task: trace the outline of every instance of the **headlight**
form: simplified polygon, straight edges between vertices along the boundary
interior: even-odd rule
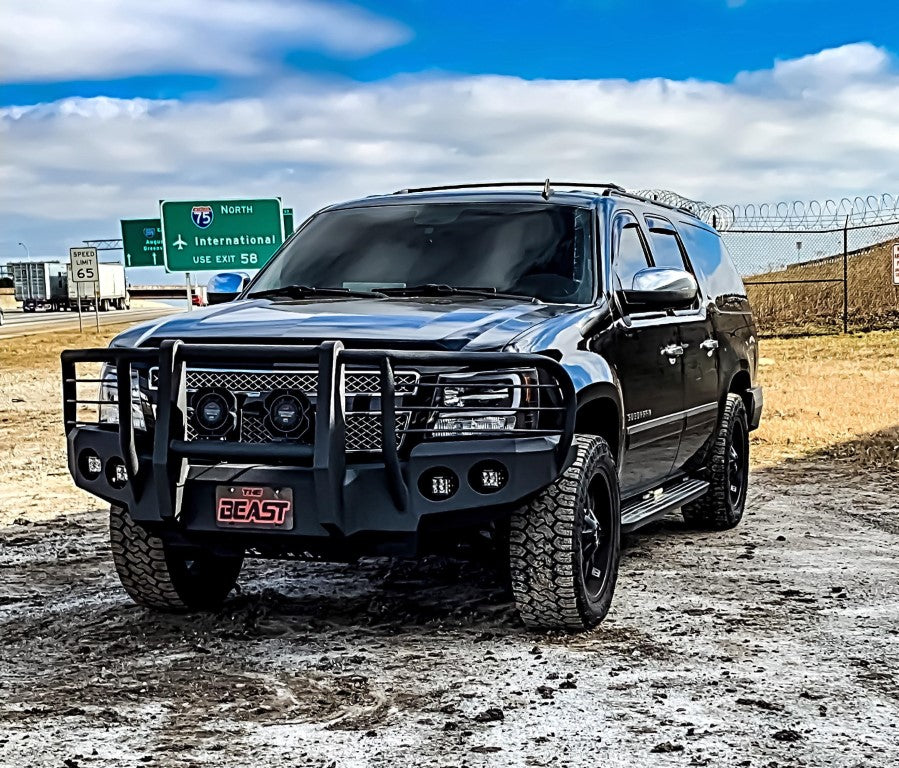
[[[520,426],[528,426],[536,416],[536,411],[523,412],[519,409],[524,405],[537,405],[531,402],[529,384],[536,384],[536,371],[521,372],[445,374],[439,377],[437,413],[431,437],[439,438],[482,433],[499,433],[515,429]]]
[[[118,424],[118,400],[116,366],[106,363],[102,367],[100,390],[98,400],[102,402],[99,408],[99,423]],[[131,385],[132,397],[132,420],[135,430],[146,430],[146,424],[142,407],[143,397],[139,384],[138,372],[132,368],[131,373],[132,377]]]

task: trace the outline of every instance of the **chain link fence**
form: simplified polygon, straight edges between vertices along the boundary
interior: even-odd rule
[[[799,202],[770,205],[716,206],[689,200],[671,192],[655,190],[640,192],[648,197],[687,209],[718,228],[744,279],[761,333],[778,335],[899,328],[899,286],[894,284],[894,246],[899,246],[899,196],[889,195],[806,203]]]

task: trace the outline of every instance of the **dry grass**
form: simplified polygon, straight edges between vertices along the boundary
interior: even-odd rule
[[[114,336],[131,326],[134,323],[124,323],[119,325],[102,326],[99,332],[93,330],[83,333],[76,331],[67,331],[34,335],[4,339],[0,339],[0,371],[6,372],[27,371],[52,368],[59,371],[59,357],[62,350],[74,348],[105,347]]]
[[[817,454],[866,466],[890,466],[899,469],[899,331],[888,331],[852,335],[786,339],[767,339],[762,342],[761,380],[765,388],[765,407],[761,427],[754,435],[754,459],[762,465],[772,465],[788,459]]]
[[[759,329],[766,335],[831,331],[842,328],[843,298],[843,260],[840,256],[829,259],[792,265],[780,270],[746,278],[748,292]],[[899,327],[899,288],[892,284],[892,244],[891,240],[848,256],[848,319],[852,330],[861,331]],[[752,281],[785,280],[815,280],[836,278],[840,283],[824,283],[752,285]]]

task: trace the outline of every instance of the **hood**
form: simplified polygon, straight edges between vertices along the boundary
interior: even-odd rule
[[[187,312],[136,326],[119,335],[112,343],[116,346],[136,346],[156,343],[165,339],[226,343],[315,343],[337,338],[349,347],[381,347],[458,350],[500,350],[518,336],[555,317],[580,309],[569,305],[552,305],[522,302],[514,299],[480,299],[467,297],[314,300],[285,302],[262,299],[240,301]]]

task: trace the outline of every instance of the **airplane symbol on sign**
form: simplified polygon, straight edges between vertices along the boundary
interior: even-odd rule
[[[180,252],[187,244],[182,238],[180,232],[176,241],[172,244],[177,247]]]

